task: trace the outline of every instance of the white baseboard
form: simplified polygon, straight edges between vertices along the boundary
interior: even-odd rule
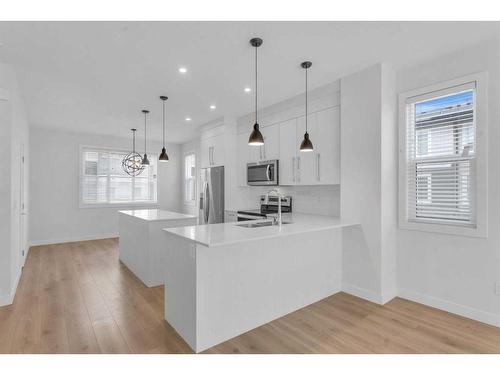
[[[0,295],[0,307],[9,305],[13,303],[17,289],[21,276],[22,272],[21,268],[18,273],[18,274],[9,294]]]
[[[406,290],[399,290],[399,297],[406,299],[452,313],[458,315],[478,321],[498,327],[500,327],[500,315],[480,310],[474,308],[438,298],[422,294],[418,292]]]
[[[120,235],[117,233],[113,233],[109,234],[93,235],[62,238],[40,240],[34,240],[30,241],[30,246],[36,246],[56,244],[74,242],[93,240],[105,239],[110,238],[115,238]]]
[[[389,302],[393,299],[397,297],[398,297],[399,293],[397,289],[395,289],[388,292],[382,293],[381,300],[381,304],[385,304]]]
[[[343,282],[342,285],[342,291],[360,298],[365,299],[371,302],[379,304],[383,304],[383,299],[381,295],[371,290],[365,289],[352,284]]]

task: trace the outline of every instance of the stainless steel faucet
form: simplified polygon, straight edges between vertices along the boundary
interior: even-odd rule
[[[269,204],[269,195],[270,193],[274,193],[277,195],[278,199],[278,215],[277,217],[273,217],[273,224],[279,223],[278,224],[281,229],[282,221],[281,198],[284,196],[280,193],[278,188],[274,188],[274,189],[268,191],[265,196],[265,204]]]

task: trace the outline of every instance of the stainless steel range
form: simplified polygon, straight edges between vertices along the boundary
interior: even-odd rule
[[[240,221],[256,220],[261,219],[266,219],[267,217],[278,213],[278,196],[269,196],[266,203],[266,196],[262,195],[260,198],[260,208],[253,210],[241,210],[237,211],[237,220]],[[288,213],[292,212],[292,196],[285,196],[281,198],[281,205],[282,213]]]

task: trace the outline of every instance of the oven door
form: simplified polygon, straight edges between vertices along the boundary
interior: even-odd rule
[[[248,185],[252,185],[256,186],[261,185],[278,185],[278,160],[271,161],[267,161],[258,163],[247,163],[247,181]]]

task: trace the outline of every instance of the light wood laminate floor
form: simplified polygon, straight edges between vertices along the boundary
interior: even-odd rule
[[[101,240],[33,247],[29,253],[14,303],[9,306],[0,308],[0,353],[192,353],[189,347],[163,319],[163,287],[147,288],[118,260],[118,239]],[[209,349],[208,353],[500,353],[500,329],[402,299],[396,298],[383,307],[343,293],[339,293]]]

